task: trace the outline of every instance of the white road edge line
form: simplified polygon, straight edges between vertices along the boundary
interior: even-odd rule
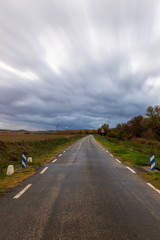
[[[132,169],[129,167],[125,167],[133,173],[136,174],[136,172]]]
[[[55,159],[51,162],[53,163],[57,161],[57,159]]]
[[[49,167],[45,167],[40,173],[41,174],[43,174],[48,168]]]
[[[121,161],[117,159],[114,159],[119,163],[121,163]]]
[[[61,157],[63,155],[61,154],[58,156]]]
[[[27,186],[14,197],[13,198],[13,199],[17,199],[30,187],[31,187],[32,184],[28,184]]]
[[[65,153],[65,151],[62,152]]]
[[[160,190],[156,189],[152,184],[148,183],[146,184],[151,187],[153,189],[160,194]]]
[[[113,155],[111,154],[109,155],[113,157]]]

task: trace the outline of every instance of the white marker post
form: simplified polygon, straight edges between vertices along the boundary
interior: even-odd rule
[[[102,127],[101,132],[102,136],[103,136],[105,131],[104,130]]]
[[[14,166],[13,165],[9,165],[7,168],[7,172],[6,175],[10,175],[14,173]]]
[[[28,157],[27,162],[32,162],[32,157]]]

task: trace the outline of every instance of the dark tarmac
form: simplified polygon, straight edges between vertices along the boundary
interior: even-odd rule
[[[80,240],[108,240],[112,239],[117,240],[160,240],[160,194],[150,187],[138,174],[135,169],[132,168],[136,173],[130,171],[124,164],[117,162],[115,158],[108,153],[94,140],[93,136],[89,136],[80,140],[74,144],[59,157],[55,162],[51,162],[40,167],[35,175],[25,181],[20,187],[16,188],[10,193],[0,198],[0,240]],[[25,188],[29,184],[33,184],[18,198],[14,198],[19,192]],[[39,173],[46,167],[48,167],[43,174]]]

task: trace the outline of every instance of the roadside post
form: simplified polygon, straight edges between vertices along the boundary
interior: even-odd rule
[[[151,170],[155,170],[156,169],[155,164],[155,156],[154,155],[150,155],[150,160]]]
[[[26,168],[26,154],[24,154],[26,153],[22,154],[22,168]]]
[[[32,157],[28,157],[27,162],[32,162]]]
[[[105,132],[103,128],[101,130],[102,137],[104,133]]]

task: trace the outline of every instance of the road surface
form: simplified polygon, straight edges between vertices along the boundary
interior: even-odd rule
[[[71,240],[69,239],[78,240],[101,240],[105,239],[130,240],[160,240],[160,194],[143,180],[137,173],[135,169],[128,167],[114,158],[94,140],[93,136],[88,136],[75,143],[51,162],[40,167],[35,175],[24,181],[21,187],[16,188],[10,193],[0,198],[0,240]]]

